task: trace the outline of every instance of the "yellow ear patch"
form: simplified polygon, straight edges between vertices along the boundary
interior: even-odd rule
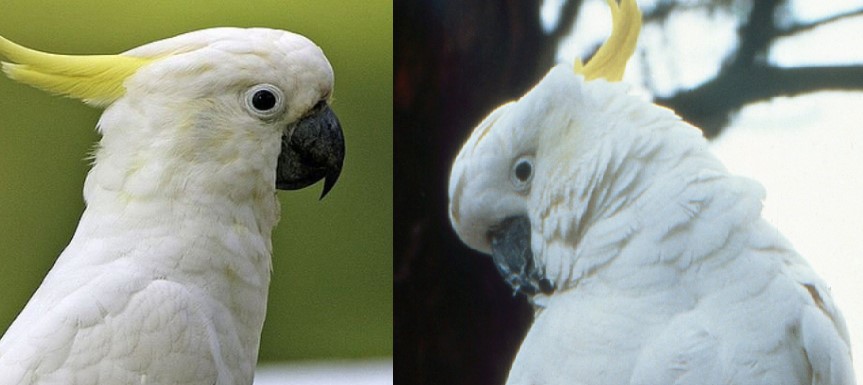
[[[641,26],[641,14],[634,0],[621,0],[619,7],[616,0],[606,0],[611,9],[612,19],[612,31],[610,36],[602,45],[589,62],[584,66],[580,60],[575,61],[575,72],[583,74],[586,80],[601,78],[611,81],[621,81],[628,59],[633,55]]]
[[[118,55],[61,55],[42,52],[27,48],[0,37],[0,56],[3,56],[11,62],[2,62],[2,69],[10,78],[46,91],[82,100],[91,105],[102,106],[110,104],[125,93],[124,81],[139,69],[156,59],[131,57]]]

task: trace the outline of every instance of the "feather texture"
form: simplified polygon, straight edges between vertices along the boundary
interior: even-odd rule
[[[266,310],[272,251],[271,235],[281,213],[276,193],[277,169],[285,138],[292,135],[294,127],[332,94],[333,71],[321,50],[306,38],[289,32],[265,29],[218,28],[193,32],[139,47],[120,56],[70,57],[39,53],[2,40],[0,51],[21,65],[6,65],[9,74],[20,81],[98,103],[109,103],[98,123],[102,137],[84,186],[85,210],[72,239],[30,301],[0,340],[0,384],[188,384],[217,385],[251,384]],[[279,99],[265,116],[246,100],[251,91],[276,89]]]
[[[634,52],[641,25],[641,14],[634,0],[624,0],[618,5],[616,0],[605,0],[611,9],[613,31],[610,36],[593,56],[586,66],[579,60],[575,60],[575,72],[583,74],[587,80],[602,78],[611,81],[618,81],[622,79],[627,62]]]
[[[491,125],[481,125],[456,158],[451,180],[460,185],[451,196],[453,225],[462,239],[475,248],[486,247],[482,237],[503,218],[523,216],[530,218],[532,262],[554,286],[554,292],[536,294],[531,301],[537,305],[537,316],[513,363],[508,385],[550,384],[854,384],[850,345],[844,320],[832,301],[828,287],[775,229],[761,217],[763,189],[756,181],[731,175],[709,150],[701,133],[665,109],[627,95],[625,86],[600,80],[587,81],[564,66],[557,66],[525,97],[496,111]],[[534,158],[530,189],[514,189],[511,175],[514,162],[528,154]]]
[[[0,37],[0,54],[12,62],[2,62],[3,71],[12,79],[52,93],[79,99],[96,106],[106,106],[120,97],[125,93],[124,82],[142,67],[156,59],[114,55],[61,55],[42,52],[27,48]]]

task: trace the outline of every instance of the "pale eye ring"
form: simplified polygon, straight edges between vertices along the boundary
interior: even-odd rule
[[[245,103],[245,107],[249,113],[256,117],[263,119],[270,119],[282,113],[285,105],[285,100],[283,92],[277,87],[273,85],[264,83],[250,87],[244,94]]]
[[[513,163],[510,174],[510,178],[513,185],[517,190],[523,190],[529,187],[534,174],[534,158],[531,156],[521,156]]]

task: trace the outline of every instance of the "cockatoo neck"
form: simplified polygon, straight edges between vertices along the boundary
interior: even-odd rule
[[[279,219],[280,209],[275,190],[275,169],[280,143],[280,132],[257,137],[230,134],[229,127],[197,125],[206,123],[187,115],[160,114],[124,106],[123,111],[108,109],[99,121],[103,137],[95,154],[94,165],[85,182],[84,195],[87,206],[68,248],[55,265],[55,271],[75,271],[96,266],[120,265],[154,280],[164,280],[178,283],[227,310],[250,366],[254,367],[264,318],[272,263],[272,231]],[[234,140],[230,146],[219,146],[225,140]],[[156,120],[146,120],[143,115],[156,116]],[[240,152],[227,151],[232,147]]]
[[[94,157],[94,165],[85,182],[84,197],[87,205],[72,243],[126,239],[127,254],[94,256],[103,264],[122,257],[157,274],[162,271],[185,280],[200,275],[203,281],[190,284],[212,287],[214,283],[237,284],[238,280],[202,278],[233,272],[265,296],[271,267],[271,233],[279,218],[280,210],[275,190],[275,165],[280,145],[280,133],[275,131],[258,136],[244,135],[243,127],[225,127],[195,118],[194,114],[178,114],[176,110],[158,111],[169,107],[151,103],[147,105],[113,105],[106,110],[98,124],[103,135]],[[185,110],[195,111],[193,105]],[[229,145],[219,145],[232,140]],[[184,271],[187,267],[195,273]]]
[[[626,275],[655,274],[651,269],[632,270],[632,266],[666,264],[685,269],[696,260],[705,257],[732,233],[760,216],[763,191],[756,182],[728,174],[724,167],[710,152],[700,132],[667,113],[646,114],[629,111],[618,111],[618,117],[606,116],[610,132],[594,143],[582,162],[573,168],[558,167],[535,179],[542,193],[533,207],[554,207],[562,210],[531,211],[531,222],[541,224],[532,238],[538,240],[559,237],[563,242],[532,242],[536,262],[557,288],[574,287],[587,277],[614,272],[617,266],[624,266]],[[710,231],[699,228],[699,217],[712,217]],[[718,240],[697,239],[693,234],[714,234]],[[660,247],[642,248],[638,246],[642,242],[656,243]],[[632,277],[614,282],[633,282],[639,279]],[[574,256],[572,250],[562,245],[576,245]],[[568,185],[560,185],[561,180],[574,181]],[[656,250],[655,254],[648,255],[642,250]],[[615,119],[631,119],[627,123]]]
[[[189,101],[180,109],[170,103],[160,104],[155,102],[137,103],[131,98],[121,100],[107,108],[99,122],[99,128],[103,136],[94,156],[94,165],[86,180],[84,194],[88,209],[120,214],[142,225],[150,221],[163,221],[156,213],[183,210],[193,211],[196,215],[189,215],[203,221],[228,222],[234,221],[247,222],[241,218],[251,215],[254,219],[253,227],[267,237],[278,220],[279,207],[275,190],[275,167],[280,148],[281,131],[260,129],[208,118],[211,106],[219,101],[208,100]]]

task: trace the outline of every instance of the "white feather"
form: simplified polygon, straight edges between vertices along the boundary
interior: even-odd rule
[[[284,130],[332,91],[333,71],[318,47],[302,36],[278,30],[221,28],[194,32],[134,49],[125,54],[161,57],[126,81],[126,94],[107,108],[98,124],[103,135],[83,191],[87,206],[74,236],[26,307],[0,340],[0,384],[251,384],[265,312],[271,265],[271,233],[281,214],[275,192],[276,163]],[[262,83],[274,84],[285,92],[285,112],[265,122],[244,111],[243,94],[249,87]]]
[[[455,161],[451,179],[462,185],[450,191],[453,226],[468,246],[487,251],[478,234],[484,235],[502,218],[524,215],[530,217],[533,261],[556,287],[553,293],[536,295],[537,315],[512,366],[507,384],[854,384],[849,341],[843,318],[834,305],[827,287],[781,235],[761,217],[762,187],[755,181],[731,175],[709,151],[700,133],[665,109],[627,95],[625,87],[600,80],[587,82],[566,67],[558,66],[522,99],[496,112],[494,123],[479,127]],[[508,183],[509,164],[524,154],[535,154],[535,171],[529,193],[519,193]]]

